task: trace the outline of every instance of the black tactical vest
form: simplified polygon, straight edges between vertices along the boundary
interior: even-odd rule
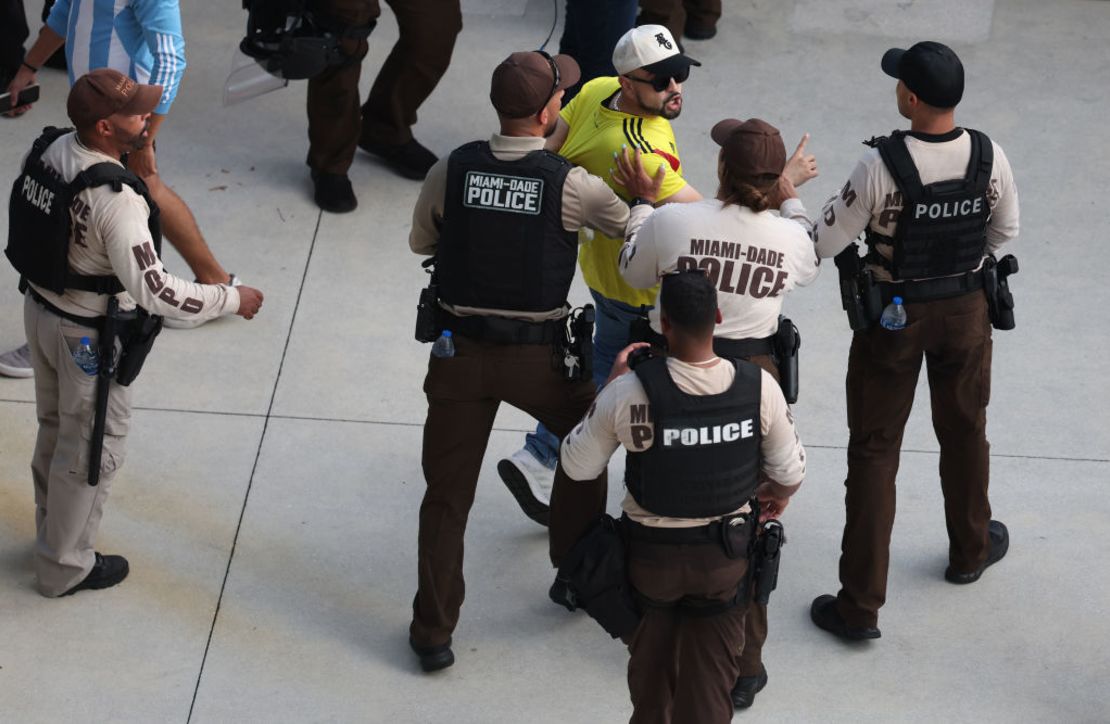
[[[737,367],[733,385],[722,394],[697,396],[685,393],[678,388],[668,372],[665,358],[652,358],[637,365],[634,370],[643,385],[650,403],[653,428],[652,446],[643,452],[627,452],[625,484],[637,503],[651,513],[670,517],[695,518],[715,517],[735,511],[751,499],[757,486],[760,461],[760,440],[761,368],[741,360],[729,360]]]
[[[448,159],[444,220],[436,257],[436,271],[443,303],[491,309],[538,312],[559,308],[565,304],[577,262],[577,232],[564,231],[562,213],[562,187],[571,164],[555,154],[539,149],[514,162],[495,159],[487,142],[475,141],[456,149]]]
[[[892,238],[867,230],[867,242],[872,249],[877,242],[893,244],[893,260],[889,265],[875,252],[869,258],[888,266],[895,280],[932,278],[952,275],[976,269],[985,254],[987,225],[991,214],[987,193],[993,164],[993,146],[987,135],[972,129],[965,129],[971,139],[971,154],[964,178],[923,185],[916,167],[905,145],[905,131],[894,131],[891,136],[874,139],[867,144],[877,147],[903,198],[903,206]]]
[[[68,288],[105,294],[116,294],[123,291],[123,286],[115,275],[97,276],[78,275],[70,270],[68,262],[69,247],[74,230],[71,206],[78,193],[84,189],[107,184],[120,193],[125,183],[142,196],[150,209],[148,224],[157,255],[161,253],[161,237],[158,207],[150,196],[145,183],[132,172],[121,166],[108,162],[98,163],[80,172],[70,183],[66,183],[56,171],[42,162],[41,156],[54,141],[73,130],[48,127],[35,142],[20,175],[14,183],[10,199],[8,241],[5,253],[22,278],[60,295]]]

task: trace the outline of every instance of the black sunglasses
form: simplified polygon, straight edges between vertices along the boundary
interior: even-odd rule
[[[662,92],[668,89],[673,78],[675,83],[680,84],[684,82],[688,79],[690,72],[689,66],[686,67],[672,75],[656,76],[650,80],[625,74],[624,77],[630,80],[650,85],[657,92]]]
[[[550,92],[540,109],[541,111],[556,93],[560,83],[560,73],[556,63],[550,54],[542,50],[535,51],[546,59],[552,71],[554,81]]]

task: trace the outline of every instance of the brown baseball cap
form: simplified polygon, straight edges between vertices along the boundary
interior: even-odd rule
[[[99,68],[79,77],[70,90],[67,101],[67,112],[69,117],[78,128],[86,128],[105,118],[115,114],[132,115],[141,115],[152,112],[158,106],[162,93],[162,86],[140,84],[119,72],[108,68]]]
[[[490,97],[493,106],[501,115],[511,118],[522,118],[538,113],[557,91],[574,85],[580,78],[580,70],[576,61],[568,55],[551,56],[541,51],[514,52],[498,65],[492,74]]]
[[[786,150],[778,129],[761,119],[753,118],[748,120],[726,119],[716,123],[711,132],[711,137],[721,148],[726,165],[734,175],[761,183],[771,181],[781,176],[786,164]]]

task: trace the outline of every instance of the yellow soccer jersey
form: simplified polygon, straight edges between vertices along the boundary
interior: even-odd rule
[[[661,164],[669,164],[659,197],[665,198],[686,187],[671,125],[668,120],[658,116],[642,117],[611,110],[606,104],[620,87],[616,77],[601,77],[588,82],[561,112],[562,119],[569,125],[569,133],[559,153],[573,163],[583,167],[590,173],[610,183],[616,193],[629,200],[624,188],[611,183],[610,169],[615,168],[613,154],[626,145],[631,149],[640,149],[645,170],[653,176]],[[657,287],[645,290],[636,289],[625,283],[618,270],[618,258],[623,239],[615,239],[595,231],[592,240],[584,241],[580,247],[579,260],[587,285],[604,296],[635,307],[656,304]]]

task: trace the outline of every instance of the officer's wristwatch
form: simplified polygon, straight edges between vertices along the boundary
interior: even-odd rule
[[[635,207],[639,205],[653,205],[653,202],[641,197],[634,197],[628,201],[628,205],[630,209]]]

